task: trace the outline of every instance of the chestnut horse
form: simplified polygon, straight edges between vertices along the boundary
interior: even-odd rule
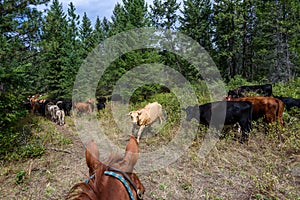
[[[130,139],[126,147],[126,151],[124,156],[118,156],[114,155],[110,156],[107,162],[105,162],[109,164],[104,164],[99,161],[99,151],[97,146],[92,139],[86,147],[86,162],[89,169],[89,178],[85,182],[79,183],[72,187],[72,188],[67,196],[67,199],[76,199],[80,200],[84,199],[89,200],[103,199],[112,200],[132,200],[141,199],[145,189],[143,185],[140,181],[136,174],[132,172],[135,165],[138,159],[138,145],[137,141],[134,136],[130,136]]]

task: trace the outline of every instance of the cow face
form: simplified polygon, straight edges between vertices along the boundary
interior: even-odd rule
[[[133,123],[135,124],[139,124],[139,116],[141,115],[141,111],[131,111],[129,114]]]

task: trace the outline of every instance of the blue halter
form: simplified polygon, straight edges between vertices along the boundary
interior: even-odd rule
[[[114,172],[110,171],[105,171],[104,174],[107,175],[117,178],[118,180],[122,182],[122,183],[125,187],[129,195],[131,200],[134,200],[134,197],[132,191],[130,187],[124,178],[120,175]]]
[[[134,197],[131,189],[127,181],[126,182],[126,178],[132,186],[136,192],[138,197],[138,199],[143,199],[142,194],[139,189],[137,189],[136,185],[135,185],[127,174],[120,170],[112,167],[109,167],[109,169],[107,169],[112,171],[104,171],[104,174],[110,176],[117,178],[118,180],[122,182],[122,183],[126,189],[128,193],[131,200],[134,200]],[[88,184],[91,179],[95,178],[95,174],[93,174],[88,178],[90,179],[86,179],[84,182]],[[116,173],[117,172],[121,173],[124,177]]]

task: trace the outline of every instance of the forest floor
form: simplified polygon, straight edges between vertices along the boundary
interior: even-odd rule
[[[252,132],[248,144],[241,144],[230,136],[220,140],[203,159],[197,155],[202,142],[201,137],[196,137],[186,151],[175,161],[160,169],[154,171],[144,172],[135,171],[146,189],[144,199],[243,199],[300,199],[300,153],[291,152],[285,148],[287,144],[283,141],[279,141],[266,135],[257,129]],[[84,145],[78,134],[73,118],[67,117],[65,126],[59,126],[47,119],[37,116],[38,125],[34,129],[34,136],[39,139],[44,148],[44,154],[38,158],[2,161],[0,167],[0,199],[63,199],[73,185],[87,178],[88,169],[85,163]],[[154,151],[161,146],[168,143],[167,139],[159,134],[142,138],[139,147],[141,153]],[[107,136],[123,150],[127,142],[126,137],[121,137],[126,139],[119,140],[121,133],[117,132]],[[100,119],[102,125],[108,130],[113,130],[111,116],[104,114]],[[149,166],[154,163],[149,159]]]

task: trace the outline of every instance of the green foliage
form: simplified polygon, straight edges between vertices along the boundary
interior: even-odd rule
[[[150,13],[150,17],[155,27],[166,29],[174,29],[176,28],[176,24],[179,16],[178,15],[176,12],[177,12],[179,8],[179,4],[175,1],[177,0],[163,0],[165,1],[159,0],[154,0],[153,3],[153,5],[150,5],[150,9],[151,9]]]
[[[16,158],[14,159],[27,158],[35,158],[39,157],[43,155],[45,150],[44,149],[41,145],[32,143],[34,144],[29,144],[21,146],[20,147],[14,157]]]
[[[300,88],[300,78],[298,77],[286,83],[281,82],[274,85],[273,90],[273,94],[276,96],[291,97],[300,99],[300,91],[296,88]]]
[[[0,111],[1,109],[0,116],[1,119],[0,124],[0,145],[1,147],[0,152],[0,156],[4,155],[8,152],[13,150],[16,145],[18,145],[19,140],[21,135],[21,128],[18,124],[21,120],[27,113],[28,112],[23,109],[22,108],[22,98],[20,98],[20,95],[16,95],[11,93],[0,93]]]
[[[235,76],[234,78],[230,79],[230,80],[227,85],[228,89],[232,89],[245,85],[252,85],[256,84],[252,82],[253,83],[248,82],[246,79],[239,75]]]
[[[21,169],[23,170],[19,170],[16,175],[15,180],[15,184],[19,184],[23,183],[23,182],[25,178],[26,173],[25,170]]]
[[[210,53],[212,53],[212,32],[213,34],[212,27],[212,5],[210,0],[188,0],[183,2],[183,12],[182,10],[183,16],[179,18],[181,23],[180,30],[181,31],[192,38],[200,44],[204,49]]]

